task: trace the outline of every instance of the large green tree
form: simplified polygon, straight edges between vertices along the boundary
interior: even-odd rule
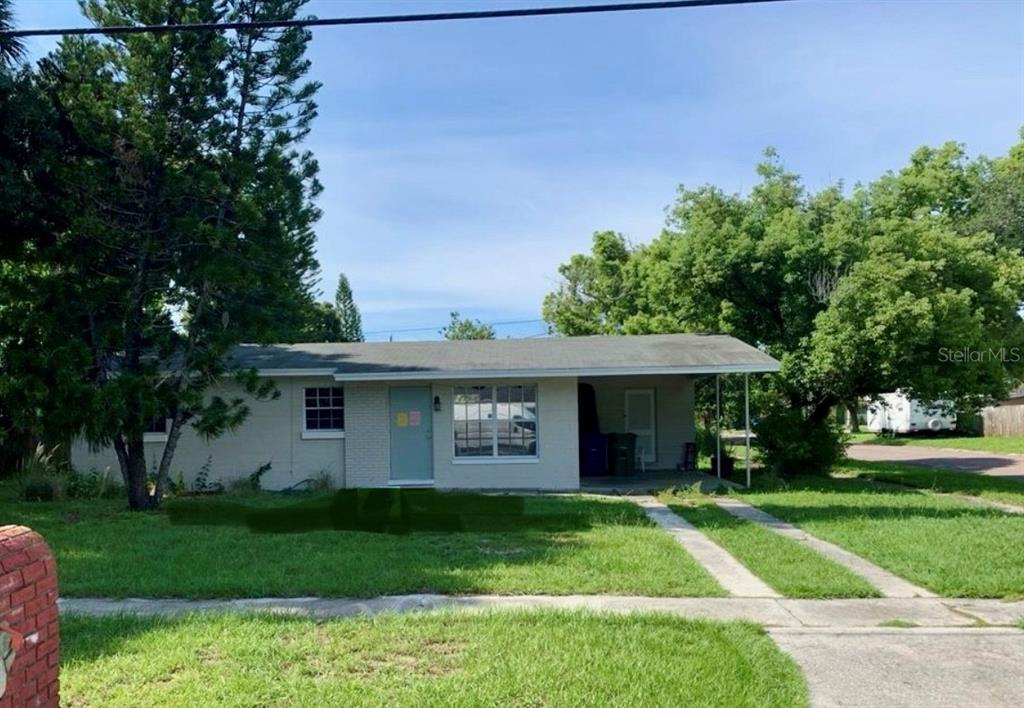
[[[1021,140],[1011,148],[1006,156],[993,159],[979,158],[970,167],[970,177],[975,181],[971,218],[967,220],[966,227],[971,230],[984,230],[993,234],[1000,243],[1024,253],[1024,128],[1021,129]],[[1024,303],[1024,292],[1020,298]]]
[[[0,471],[13,471],[37,440],[58,437],[78,419],[76,409],[82,402],[65,376],[67,363],[81,361],[80,352],[59,327],[59,304],[47,287],[32,287],[49,271],[33,259],[34,252],[53,243],[57,231],[67,224],[64,175],[68,157],[60,117],[32,71],[19,63],[24,54],[20,43],[0,37],[0,423]],[[0,29],[12,28],[9,1],[0,0]],[[48,394],[63,403],[44,414],[40,407],[40,394]]]
[[[269,341],[294,328],[309,303],[316,271],[312,226],[319,214],[312,202],[319,190],[313,157],[299,148],[315,114],[315,83],[304,80],[309,65],[303,54],[310,35],[303,28],[242,30],[226,33],[169,32],[122,35],[103,41],[68,37],[39,67],[40,82],[55,106],[72,147],[64,169],[68,223],[54,230],[56,237],[30,239],[20,266],[27,274],[27,301],[49,297],[53,331],[60,331],[79,358],[65,357],[60,375],[75,384],[81,399],[79,430],[92,443],[114,446],[133,510],[159,505],[180,432],[190,424],[203,436],[216,436],[241,423],[248,411],[243,394],[223,394],[219,383],[233,375],[251,397],[274,396],[273,386],[234,366],[228,354],[240,341]],[[83,12],[98,25],[166,24],[291,18],[301,7],[299,0],[196,0],[88,0]],[[142,432],[155,416],[170,419],[168,440],[157,466],[153,493],[148,489]]]
[[[1021,370],[1011,353],[1024,342],[1024,326],[1017,308],[1024,283],[1024,261],[1007,236],[997,237],[984,224],[1003,221],[1006,212],[990,205],[997,197],[982,196],[961,145],[952,144],[917,150],[905,168],[845,194],[839,184],[810,195],[770,150],[758,170],[760,180],[747,196],[728,194],[714,186],[680,190],[662,234],[649,243],[632,247],[619,234],[596,233],[592,254],[575,256],[560,269],[562,284],[544,300],[544,317],[564,334],[714,331],[730,333],[771,353],[782,362],[781,375],[764,379],[764,402],[777,401],[817,422],[824,421],[835,406],[849,400],[899,388],[926,399],[949,398],[969,407],[1001,394]],[[1009,177],[1000,182],[999,203],[1017,204],[1017,188]],[[1017,145],[1008,157],[994,162],[991,170],[1013,174],[1006,163],[1022,149]],[[958,359],[956,352],[982,352]]]

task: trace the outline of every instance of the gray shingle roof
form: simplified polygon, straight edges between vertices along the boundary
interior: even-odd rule
[[[437,341],[366,343],[311,343],[283,345],[240,345],[231,356],[238,364],[271,374],[275,372],[296,374],[305,371],[334,374],[341,380],[381,380],[494,376],[516,377],[680,373],[772,372],[778,370],[778,362],[759,350],[727,335],[670,334],[664,335],[566,337],[464,341]]]

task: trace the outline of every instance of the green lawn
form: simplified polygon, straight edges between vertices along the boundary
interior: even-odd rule
[[[905,463],[864,461],[848,459],[841,464],[840,471],[854,474],[862,478],[939,492],[961,494],[1013,504],[1024,507],[1024,482],[1012,479],[953,470],[946,470]]]
[[[688,620],[664,615],[604,615],[583,612],[511,612],[406,614],[316,622],[302,618],[264,615],[155,618],[68,616],[62,623],[62,702],[73,706],[487,706],[776,706],[788,708],[807,704],[807,691],[797,668],[758,627],[744,623]]]
[[[753,522],[737,518],[717,506],[707,496],[684,493],[682,496],[664,495],[663,499],[669,507],[711,538],[778,592],[788,597],[813,598],[846,597],[878,597],[878,591],[861,577],[811,549]]]
[[[776,516],[796,524],[815,535],[844,547],[899,575],[945,596],[1024,598],[1024,515],[1009,514],[951,498],[876,485],[863,479],[825,479],[805,478],[790,483],[787,488],[735,492],[743,498]]]
[[[525,498],[526,513],[516,530],[488,533],[415,533],[396,535],[351,531],[320,530],[297,533],[256,533],[239,526],[172,525],[165,513],[130,513],[119,500],[42,503],[0,502],[0,523],[20,523],[33,527],[47,539],[56,554],[63,596],[115,596],[235,597],[319,595],[324,596],[367,596],[419,592],[524,594],[618,593],[669,596],[723,595],[724,591],[669,535],[656,528],[634,504],[619,500],[539,496]],[[545,514],[577,515],[580,528],[553,531],[538,520]],[[265,495],[243,501],[267,507],[296,503],[293,498]]]
[[[932,436],[928,435],[890,437],[886,436],[880,436],[873,433],[859,433],[851,435],[851,442],[860,443],[904,446],[908,445],[928,447],[958,449],[998,453],[1009,453],[1024,454],[1024,437],[1019,436],[1007,437]]]

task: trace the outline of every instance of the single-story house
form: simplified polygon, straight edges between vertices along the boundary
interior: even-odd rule
[[[726,335],[675,334],[667,335],[567,337],[470,341],[437,341],[378,343],[319,343],[238,347],[232,356],[236,362],[274,380],[281,396],[271,401],[252,400],[248,418],[238,429],[206,442],[188,427],[178,443],[171,474],[190,484],[205,466],[210,481],[243,478],[269,462],[270,468],[261,481],[266,489],[283,489],[326,474],[338,488],[430,484],[437,488],[570,490],[580,488],[580,433],[634,433],[637,455],[647,470],[675,470],[685,444],[694,441],[693,382],[699,376],[777,371],[779,363],[756,348]],[[72,448],[72,462],[78,470],[117,468],[114,452],[78,442]],[[145,438],[150,466],[154,467],[166,439],[166,426],[157,421]],[[233,380],[222,384],[222,395],[232,395]]]

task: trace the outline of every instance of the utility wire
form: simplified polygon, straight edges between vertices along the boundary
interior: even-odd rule
[[[130,34],[263,29],[352,25],[394,24],[487,19],[516,18],[693,8],[699,7],[773,3],[790,0],[662,0],[658,1],[632,2],[568,6],[410,14],[281,20],[168,24],[95,27],[48,28],[2,31],[0,37],[11,38],[41,36],[104,35],[108,36]]]

